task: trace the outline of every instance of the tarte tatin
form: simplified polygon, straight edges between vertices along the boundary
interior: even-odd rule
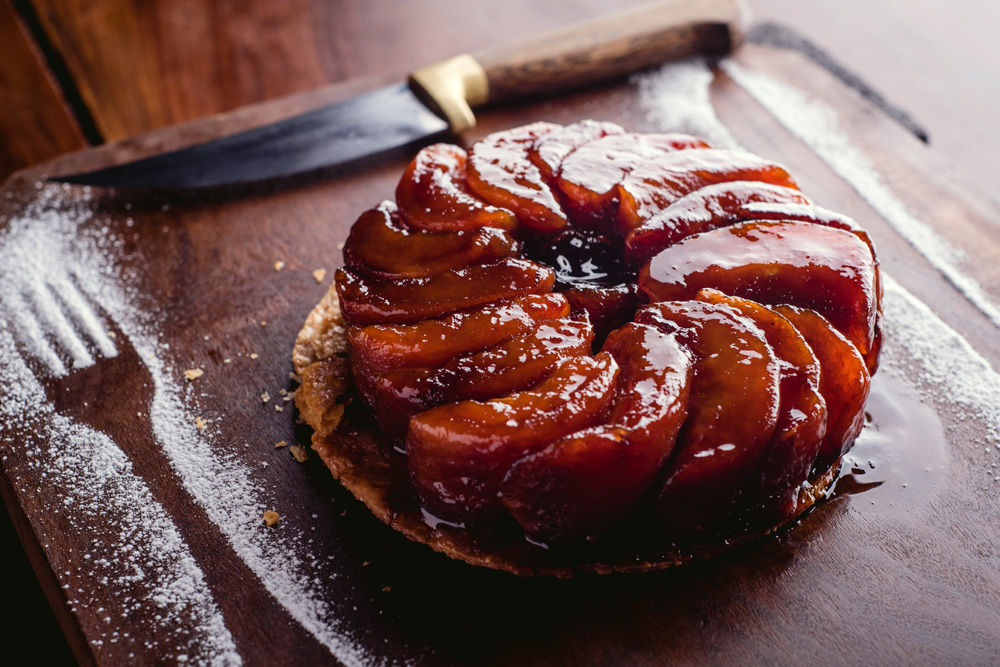
[[[864,410],[881,343],[881,285],[872,240],[853,220],[814,205],[782,166],[747,153],[716,149],[692,135],[631,133],[613,123],[585,121],[566,126],[541,122],[489,135],[467,150],[443,143],[422,149],[402,174],[394,199],[363,213],[351,229],[335,284],[309,316],[295,346],[294,363],[303,380],[295,399],[302,417],[314,430],[312,445],[336,477],[383,521],[415,540],[466,562],[526,574],[651,570],[701,558],[795,520],[827,491],[864,423]]]

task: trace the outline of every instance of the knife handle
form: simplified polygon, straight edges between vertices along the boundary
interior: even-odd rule
[[[496,48],[473,54],[485,71],[488,83],[488,102],[496,102],[537,93],[568,89],[612,79],[665,62],[697,54],[721,55],[730,51],[741,40],[747,22],[748,12],[742,0],[670,0],[640,6],[630,11],[587,21],[507,47]]]
[[[417,70],[410,75],[410,83],[415,92],[449,122],[453,131],[461,132],[475,126],[472,108],[485,104],[545,92],[561,91],[612,79],[671,60],[698,54],[721,55],[735,48],[742,39],[749,21],[749,13],[744,0],[662,0],[620,13],[583,22],[512,45],[460,56]]]

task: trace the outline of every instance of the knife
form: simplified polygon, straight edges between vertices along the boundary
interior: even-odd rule
[[[90,172],[54,177],[52,181],[106,187],[169,188],[207,187],[255,182],[346,164],[357,159],[467,131],[476,125],[472,109],[501,101],[567,90],[612,79],[670,60],[698,54],[723,55],[739,45],[750,18],[744,0],[668,0],[640,6],[629,11],[580,23],[515,45],[458,56],[413,71],[407,81],[266,125],[170,152]]]

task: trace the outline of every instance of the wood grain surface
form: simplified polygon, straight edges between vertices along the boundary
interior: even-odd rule
[[[26,31],[8,0],[3,0],[0,5],[0,98],[2,105],[0,112],[0,180],[16,170],[86,146],[81,133]]]
[[[338,246],[358,213],[391,194],[407,156],[399,156],[353,171],[224,192],[98,195],[96,224],[126,240],[120,263],[133,272],[138,304],[162,313],[161,341],[168,343],[172,367],[201,366],[198,406],[213,419],[213,441],[221,452],[249,464],[268,463],[259,474],[260,487],[273,490],[283,529],[310,533],[316,553],[331,557],[338,576],[317,584],[325,599],[371,655],[435,665],[741,663],[801,664],[818,658],[836,664],[992,663],[1000,660],[1000,489],[983,475],[992,454],[983,451],[981,423],[957,413],[948,403],[915,399],[906,367],[880,373],[871,409],[895,458],[870,450],[875,471],[848,475],[840,493],[791,530],[712,561],[654,575],[593,577],[567,581],[519,579],[454,563],[402,538],[373,518],[334,484],[315,457],[302,465],[273,443],[307,441],[290,414],[261,406],[260,391],[287,387],[292,342],[306,314],[325,290],[311,271],[339,265]],[[201,504],[185,491],[174,466],[143,420],[130,417],[150,409],[141,363],[124,339],[119,357],[63,379],[59,409],[66,415],[101,427],[123,450],[158,502],[170,513],[199,564],[244,660],[251,664],[333,663],[330,653],[263,589]],[[878,165],[890,187],[932,227],[966,251],[971,272],[998,302],[996,207],[941,169],[939,157],[813,63],[795,54],[749,45],[736,60],[808,92],[838,111],[844,131]],[[1000,366],[1000,344],[993,325],[971,306],[863,199],[725,74],[718,73],[711,94],[721,119],[746,148],[786,164],[817,203],[853,215],[872,231],[885,270],[970,341],[995,368]],[[122,621],[129,641],[95,643],[107,629],[97,608],[115,604],[119,591],[88,587],[91,603],[69,607],[65,589],[94,585],[78,575],[78,557],[104,538],[100,531],[75,532],[48,502],[30,491],[41,474],[14,444],[28,436],[3,425],[3,492],[81,661],[119,665],[132,653],[153,663],[180,640],[157,633],[157,625],[141,613]],[[0,220],[37,196],[37,178],[97,166],[172,147],[356,92],[370,81],[316,92],[82,153],[23,172],[7,183],[0,201]],[[636,86],[622,83],[482,113],[474,140],[486,132],[536,120],[568,122],[588,117],[617,121],[637,130],[656,130],[638,109]],[[85,405],[88,387],[120,384],[98,412]]]

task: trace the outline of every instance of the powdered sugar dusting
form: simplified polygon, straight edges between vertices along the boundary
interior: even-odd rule
[[[93,555],[48,554],[53,562],[61,558],[82,568],[80,592],[70,596],[73,606],[89,604],[88,587],[114,582],[127,584],[128,598],[120,600],[118,614],[152,602],[159,611],[151,617],[185,652],[166,655],[155,646],[145,646],[155,659],[237,665],[241,660],[218,606],[194,558],[164,508],[157,503],[121,448],[105,435],[59,414],[46,396],[44,377],[58,378],[119,354],[107,330],[118,330],[134,348],[154,388],[148,414],[154,436],[187,491],[201,505],[233,549],[277,601],[341,663],[351,666],[379,663],[356,644],[320,593],[322,582],[337,576],[328,560],[315,557],[305,537],[290,526],[265,531],[260,518],[274,504],[256,470],[214,440],[212,426],[199,430],[194,422],[203,415],[193,392],[177,380],[185,368],[171,359],[169,345],[160,340],[159,314],[140,309],[139,279],[115,264],[123,254],[123,242],[109,227],[95,223],[89,204],[61,205],[68,192],[51,186],[41,188],[30,208],[9,220],[0,238],[0,294],[8,320],[0,323],[0,380],[6,400],[0,408],[9,428],[33,439],[27,445],[6,441],[4,447],[29,446],[31,451],[25,471],[11,469],[14,457],[3,457],[11,479],[39,487],[32,491],[73,512],[68,530],[85,534],[88,525],[107,525],[121,537],[111,543],[96,541]],[[115,618],[108,616],[108,641],[125,641],[115,635]]]
[[[736,149],[740,146],[726,126],[718,120],[709,96],[709,88],[714,76],[705,59],[693,58],[667,65],[656,71],[636,75],[632,81],[638,88],[639,100],[651,122],[666,131],[687,133],[707,139],[714,147]]]
[[[850,142],[840,128],[837,115],[833,109],[762,73],[750,70],[732,61],[725,61],[722,67],[733,79],[759,102],[793,134],[805,143],[841,177],[855,189],[869,204],[925,257],[927,261],[961,292],[969,301],[1000,328],[1000,311],[976,280],[961,271],[962,254],[924,222],[916,218],[886,184],[882,176],[868,157]]]
[[[985,428],[985,440],[1000,450],[1000,376],[966,339],[935,315],[931,309],[891,277],[882,273],[885,292],[884,309],[887,345],[887,361],[896,365],[906,364],[912,371],[915,364],[921,392],[929,399],[947,402],[960,410],[959,419],[971,418],[979,420]]]
[[[61,578],[71,607],[93,605],[109,593],[118,595],[117,609],[107,610],[103,626],[89,635],[97,654],[104,644],[127,643],[140,639],[118,629],[123,616],[149,617],[172,638],[171,647],[160,651],[149,642],[144,648],[174,662],[189,659],[205,664],[236,665],[243,663],[202,573],[164,508],[154,500],[147,485],[134,471],[125,453],[107,436],[58,414],[47,400],[45,390],[26,363],[17,345],[28,342],[27,355],[41,353],[38,359],[57,375],[67,369],[52,347],[31,344],[18,327],[38,312],[49,327],[38,329],[45,335],[55,330],[57,344],[64,344],[75,368],[95,362],[69,323],[56,317],[56,303],[39,300],[31,304],[9,297],[23,294],[33,286],[45,288],[35,266],[22,273],[26,259],[40,262],[50,280],[65,280],[66,260],[74,254],[68,247],[76,224],[70,217],[49,212],[12,219],[0,242],[0,294],[6,310],[20,316],[0,322],[0,412],[7,427],[20,431],[19,441],[4,440],[4,463],[12,483],[22,491],[44,499],[51,511],[71,530],[86,534],[100,530],[102,536],[83,554],[53,554],[53,560],[64,558],[68,568]],[[24,455],[16,469],[8,453],[16,447]],[[102,353],[114,354],[114,345],[103,348]]]

